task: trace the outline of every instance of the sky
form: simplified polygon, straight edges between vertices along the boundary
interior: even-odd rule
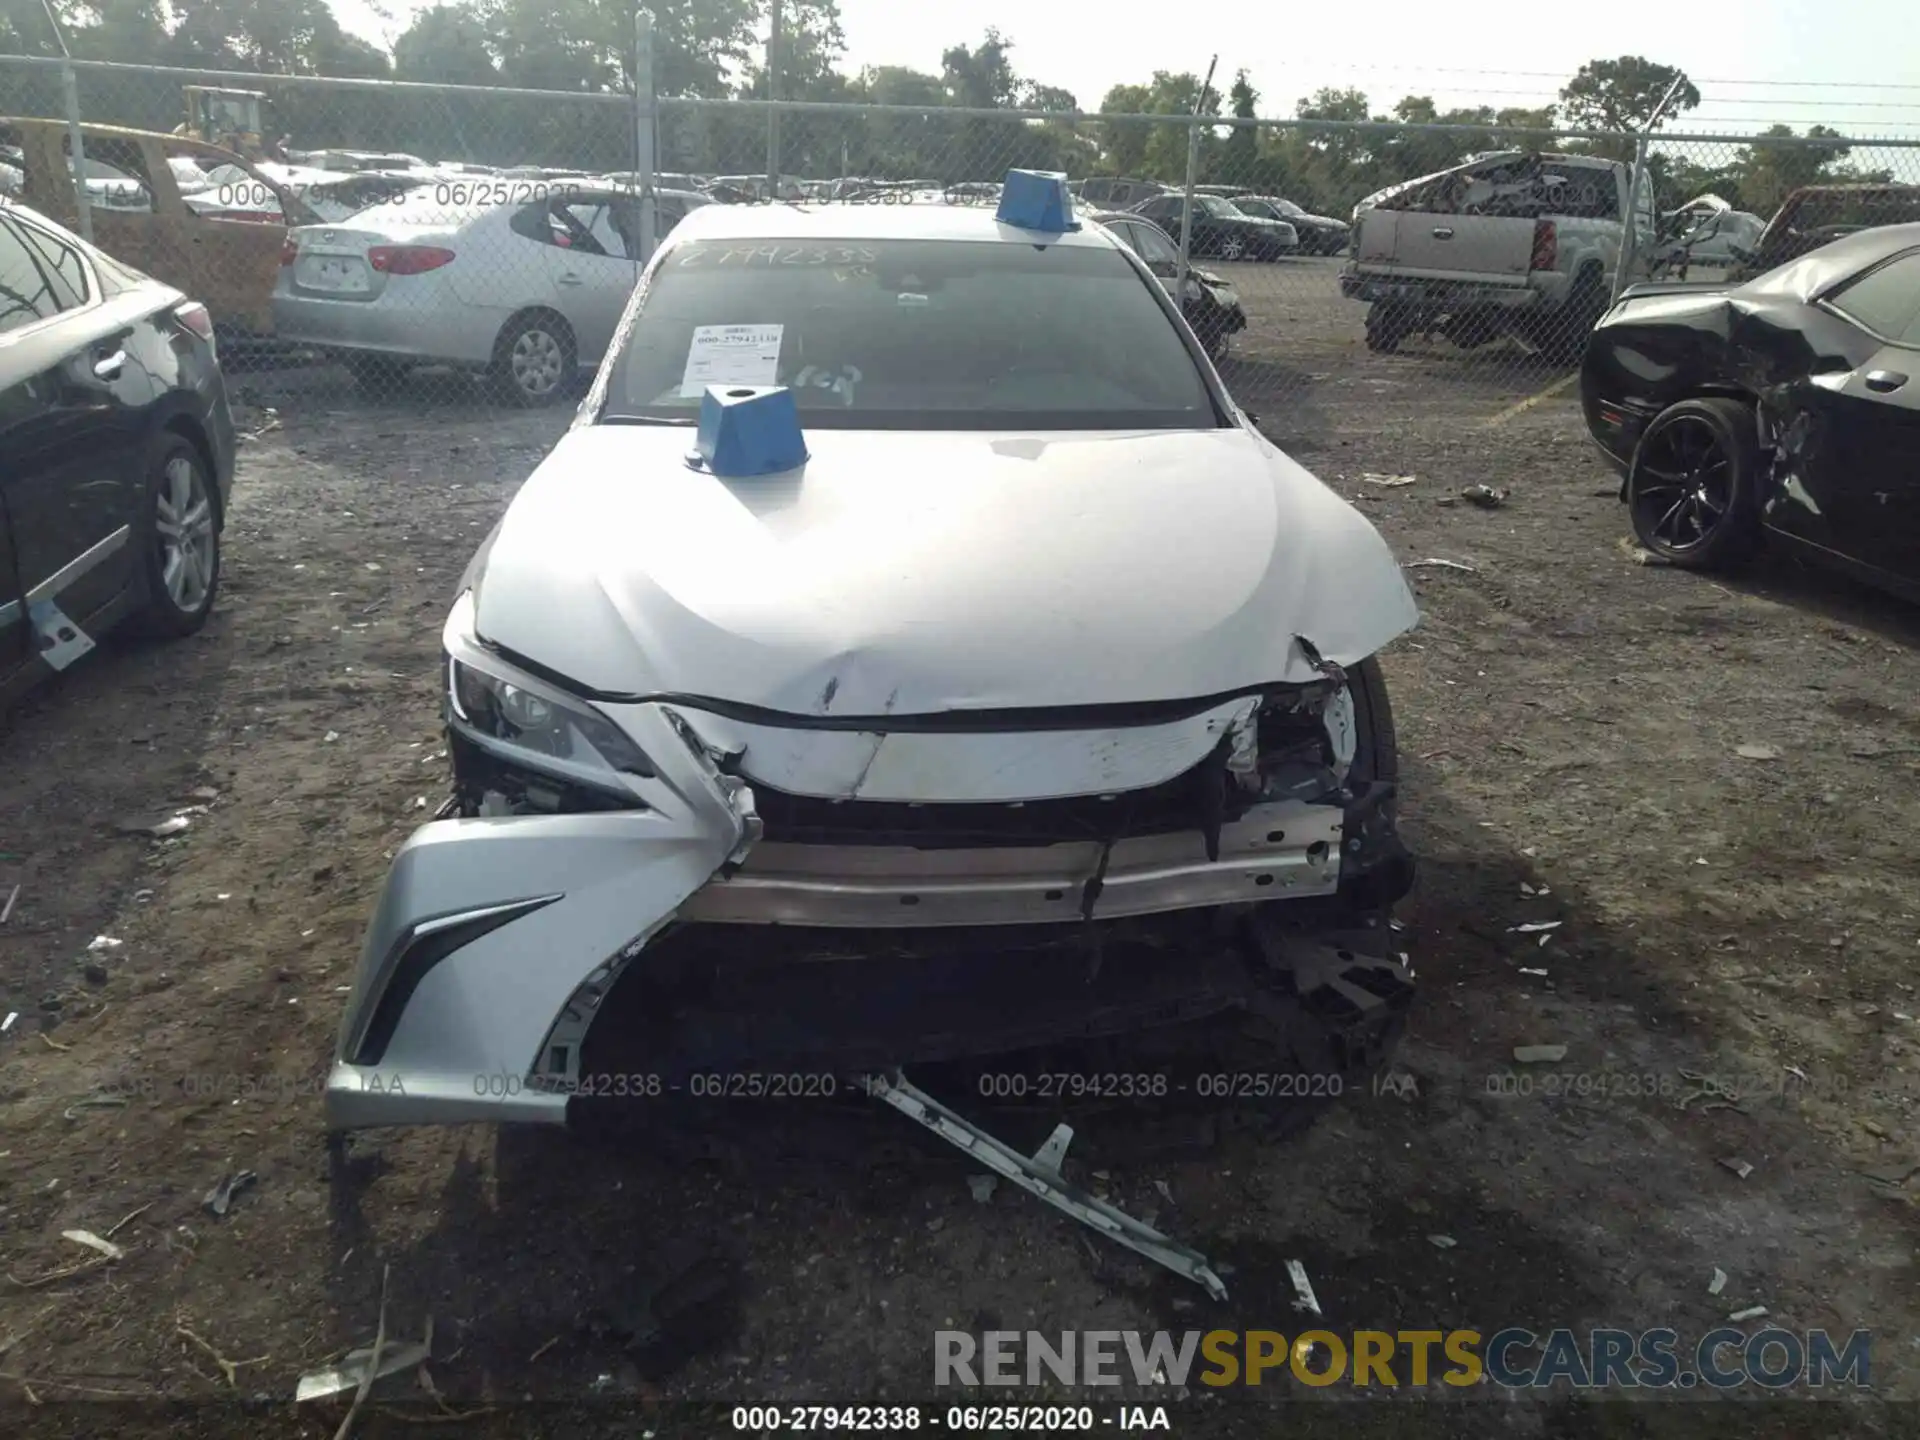
[[[1589,6],[1526,0],[1373,0],[1363,7],[1334,3],[1110,7],[1093,0],[840,0],[848,68],[890,63],[938,73],[942,49],[958,42],[976,43],[990,25],[1013,41],[1012,60],[1021,76],[1069,89],[1091,111],[1113,84],[1145,81],[1156,68],[1202,72],[1217,52],[1217,82],[1224,91],[1239,68],[1248,69],[1265,115],[1291,115],[1296,100],[1322,86],[1359,87],[1382,113],[1408,93],[1431,95],[1443,110],[1459,104],[1544,105],[1586,59],[1632,53],[1686,69],[1704,98],[1679,128],[1746,133],[1773,123],[1823,123],[1853,135],[1920,135],[1920,37],[1915,31],[1916,0],[1762,0],[1738,8],[1686,0],[1654,6]],[[380,21],[362,0],[333,0],[343,26],[379,43],[402,30],[417,0],[381,0],[395,21]]]

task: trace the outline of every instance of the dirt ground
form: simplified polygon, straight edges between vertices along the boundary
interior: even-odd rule
[[[930,1400],[934,1330],[1300,1328],[1284,1263],[1303,1261],[1331,1328],[1672,1327],[1691,1339],[1754,1304],[1785,1329],[1874,1330],[1873,1393],[1920,1400],[1920,1130],[1920,913],[1920,626],[1912,609],[1773,560],[1721,581],[1635,563],[1612,477],[1586,443],[1570,387],[1517,407],[1563,378],[1503,348],[1462,355],[1436,343],[1369,357],[1324,265],[1237,269],[1256,322],[1224,371],[1276,438],[1372,518],[1416,566],[1423,624],[1385,657],[1403,748],[1403,822],[1423,869],[1403,918],[1423,989],[1392,1093],[1353,1096],[1302,1140],[1277,1145],[1224,1123],[1151,1136],[1114,1112],[1084,1119],[1080,1141],[1116,1199],[1232,1268],[1221,1305],[1007,1187],[976,1203],[960,1159],[928,1152],[891,1113],[836,1116],[816,1147],[795,1116],[746,1123],[703,1159],[609,1150],[545,1133],[442,1132],[356,1139],[345,1171],[329,1169],[317,1096],[363,925],[394,849],[445,793],[435,670],[439,624],[466,558],[567,417],[496,414],[422,388],[366,403],[335,372],[234,374],[248,441],[227,533],[222,603],[202,636],[167,648],[115,643],[29,700],[0,729],[0,898],[21,887],[0,943],[0,1136],[0,1413],[8,1427],[84,1431],[87,1400],[128,1399],[111,1432],[166,1411],[169,1433],[331,1433],[340,1411],[289,1423],[295,1378],[374,1335],[384,1274],[394,1341],[434,1328],[433,1382],[457,1410],[541,1399],[779,1401]],[[1912,1408],[1817,1407],[1701,1404],[1702,1392],[1618,1413],[1587,1402],[1438,1406],[1398,1433],[1551,1436],[1705,1432],[1731,1412],[1739,1433],[1912,1433]],[[1168,1400],[1177,1433],[1265,1433],[1261,1395],[1192,1392]],[[257,1176],[217,1219],[202,1197],[236,1169]],[[186,806],[190,828],[166,840],[120,832]],[[1519,1068],[1513,1048],[1564,1044],[1564,1063]],[[61,1236],[77,1228],[125,1249],[109,1263]],[[1511,491],[1492,511],[1456,499],[1473,482]],[[1417,476],[1397,489],[1362,482],[1364,472]],[[648,1303],[679,1318],[651,1334]]]

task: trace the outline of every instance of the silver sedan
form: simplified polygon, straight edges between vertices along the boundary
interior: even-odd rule
[[[336,223],[290,229],[272,302],[277,337],[318,347],[345,362],[363,388],[385,389],[413,365],[444,364],[483,372],[512,400],[528,407],[557,401],[575,370],[598,365],[642,266],[640,201],[634,192],[484,178],[430,183]],[[665,236],[705,195],[660,190],[655,193],[655,237]]]

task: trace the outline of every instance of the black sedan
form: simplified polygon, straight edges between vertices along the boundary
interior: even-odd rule
[[[1868,230],[1840,239],[1741,285],[1642,285],[1631,288],[1591,335],[1580,380],[1588,430],[1624,476],[1621,494],[1645,548],[1678,565],[1701,569],[1734,561],[1765,535],[1892,591],[1920,596],[1920,223]]]
[[[187,635],[204,624],[219,586],[221,534],[234,466],[234,433],[207,308],[113,259],[23,205],[0,202],[0,698],[10,697],[51,671],[64,669],[93,647],[95,638],[125,620],[161,637]]]
[[[1244,213],[1287,223],[1293,226],[1298,236],[1301,253],[1313,255],[1338,255],[1348,248],[1351,227],[1348,223],[1333,217],[1310,214],[1294,202],[1275,196],[1240,195],[1233,197],[1233,204]]]
[[[1230,336],[1246,328],[1247,318],[1236,291],[1221,277],[1190,266],[1185,291],[1178,299],[1187,322],[1204,345],[1210,358],[1217,362],[1226,356]],[[1105,212],[1091,217],[1116,235],[1136,253],[1170,293],[1178,278],[1178,249],[1168,234],[1153,222],[1135,213]]]
[[[1189,242],[1189,254],[1231,260],[1273,260],[1297,251],[1299,235],[1290,224],[1243,213],[1234,202],[1217,196],[1194,195],[1193,202],[1193,232]],[[1132,208],[1130,213],[1150,219],[1178,240],[1186,197],[1180,194],[1167,194],[1154,197]]]

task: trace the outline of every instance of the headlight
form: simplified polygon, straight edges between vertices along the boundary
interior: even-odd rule
[[[545,687],[536,688],[522,681],[509,681],[449,656],[447,663],[447,702],[452,723],[490,748],[506,747],[520,762],[574,779],[611,781],[622,772],[650,778],[657,774],[650,760],[622,730],[583,702]]]

